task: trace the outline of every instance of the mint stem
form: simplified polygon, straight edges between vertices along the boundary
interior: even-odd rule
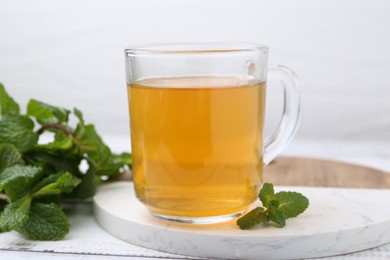
[[[70,137],[74,138],[74,136],[73,132],[69,130],[69,129],[64,126],[60,124],[46,124],[48,125],[43,125],[39,130],[38,128],[37,132],[39,135],[43,133],[45,130],[50,129],[58,129],[62,131]]]

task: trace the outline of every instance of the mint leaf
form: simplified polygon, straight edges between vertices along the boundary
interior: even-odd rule
[[[42,180],[36,187],[34,187],[35,192],[32,194],[33,198],[50,195],[55,195],[63,193],[70,193],[76,186],[80,184],[81,180],[77,178],[68,172],[61,172],[59,173],[50,175]]]
[[[15,146],[11,144],[0,144],[0,173],[6,168],[16,164],[22,164],[23,162],[21,155]]]
[[[305,211],[309,204],[309,202],[307,198],[301,194],[296,192],[288,192],[282,191],[275,194],[273,186],[271,183],[265,183],[259,193],[259,198],[263,204],[264,208],[262,207],[258,207],[243,216],[236,221],[237,225],[242,229],[248,229],[258,224],[263,223],[267,223],[270,221],[274,222],[278,226],[283,228],[286,224],[286,219],[298,216],[300,214]]]
[[[5,200],[0,199],[0,214],[1,216],[1,212],[4,210],[5,206],[9,205],[7,204],[9,203]],[[1,229],[0,227],[0,231],[1,233]]]
[[[86,199],[91,197],[95,194],[96,190],[97,183],[96,180],[96,174],[94,168],[90,168],[87,172],[86,174],[81,177],[81,182],[74,190],[70,195],[70,197],[74,197],[80,199]]]
[[[262,207],[257,207],[255,208],[246,214],[242,217],[237,220],[237,225],[243,230],[249,229],[258,224],[263,223],[267,223],[270,221],[269,220]]]
[[[267,210],[267,215],[271,221],[272,221],[276,224],[281,227],[284,227],[286,223],[286,217],[283,211],[278,208],[279,203],[277,200],[273,200],[269,202],[269,207]]]
[[[74,108],[73,111],[74,114],[78,119],[81,125],[84,125],[85,123],[82,112],[78,109],[76,108]]]
[[[274,209],[279,207],[280,203],[278,199],[274,198],[272,199],[270,199],[268,203],[268,209],[274,208],[272,209]]]
[[[70,172],[77,177],[82,175],[79,169],[80,160],[81,161],[83,157],[73,156],[65,156],[65,155],[53,152],[47,152],[35,151],[33,152],[25,153],[25,160],[29,163],[41,167],[46,174],[51,174],[53,173],[66,171]]]
[[[106,161],[109,157],[111,153],[109,148],[105,145],[102,139],[96,131],[94,125],[90,124],[85,124],[82,113],[79,110],[75,109],[74,110],[79,121],[75,130],[74,133],[75,142],[79,153],[86,153],[91,160],[96,161],[99,159],[99,161]],[[102,155],[105,158],[101,158]]]
[[[272,199],[273,198],[275,194],[274,192],[274,188],[272,184],[270,183],[264,183],[261,190],[260,189],[259,198],[262,203],[264,207],[268,207],[268,201]]]
[[[20,113],[20,109],[18,104],[9,96],[5,89],[4,85],[0,83],[0,118],[5,115],[16,115]]]
[[[110,177],[113,176],[118,175],[120,169],[129,162],[131,163],[131,156],[125,154],[119,155],[113,154],[107,145],[103,141],[97,132],[94,126],[90,124],[85,124],[82,113],[78,110],[74,109],[75,114],[79,120],[79,122],[74,132],[74,140],[76,147],[78,153],[87,154],[88,162],[91,168],[94,168],[95,175],[100,176],[106,176]]]
[[[113,176],[117,175],[120,170],[126,163],[123,158],[121,155],[112,154],[109,148],[106,146],[103,150],[101,155],[100,157],[101,159],[96,161],[94,165],[96,169],[96,174],[99,176]]]
[[[103,149],[105,149],[105,146],[101,138],[97,133],[94,126],[92,125],[83,125],[79,124],[75,131],[75,138],[77,141],[76,145],[77,145],[80,150],[80,152],[84,152],[88,154],[91,159],[95,159],[103,153]]]
[[[279,199],[273,198],[268,203],[267,216],[268,214],[269,219],[279,226],[281,227],[285,226],[286,218],[286,217],[283,211],[279,209],[280,203]]]
[[[5,206],[3,211],[0,215],[0,231],[4,232],[7,231],[13,230],[15,229],[25,221],[27,221],[29,217],[29,213],[31,202],[31,197],[29,196],[24,196],[24,197],[18,200],[8,204]]]
[[[122,159],[123,163],[123,164],[127,165],[131,170],[132,166],[132,154],[128,153],[124,153],[126,152],[122,153],[118,156]]]
[[[39,179],[42,175],[42,169],[38,167],[21,165],[15,165],[5,169],[0,175],[0,192],[4,189],[7,196],[12,202],[23,196],[30,191],[32,187]]]
[[[29,218],[16,228],[17,231],[25,236],[30,239],[37,240],[59,240],[65,237],[65,236],[69,231],[70,225],[66,216],[58,205],[54,203],[47,204],[41,203],[32,203],[29,214]]]
[[[38,135],[33,131],[34,125],[33,121],[29,118],[25,116],[21,116],[5,116],[1,118],[0,123],[0,143],[9,143],[14,145],[20,152],[24,152],[32,149],[38,140]]]
[[[309,202],[307,198],[301,194],[296,192],[290,192],[282,191],[275,194],[275,198],[279,201],[279,205],[278,209],[284,213],[287,219],[288,218],[292,218],[297,216],[306,210],[306,209],[309,205]]]
[[[74,146],[72,138],[66,135],[60,133],[63,133],[59,131],[58,131],[55,136],[55,140],[51,142],[44,144],[39,144],[35,146],[35,149],[38,150],[53,154],[60,151],[65,151],[69,150]]]
[[[55,124],[59,123],[68,122],[69,115],[70,111],[62,108],[57,107],[38,101],[34,99],[31,99],[28,104],[27,107],[27,115],[35,117],[37,120],[41,125],[48,124]]]

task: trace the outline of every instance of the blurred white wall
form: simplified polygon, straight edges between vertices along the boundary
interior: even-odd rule
[[[371,140],[390,143],[390,0],[276,0],[272,1],[258,0],[96,0],[33,0],[0,0],[0,80],[16,100],[24,107],[31,97],[68,108],[77,107],[83,111],[87,121],[94,123],[103,135],[125,135],[129,133],[123,50],[128,45],[139,43],[203,41],[230,41],[264,43],[270,46],[270,63],[289,65],[300,76],[302,91],[302,121],[296,138],[316,140]]]

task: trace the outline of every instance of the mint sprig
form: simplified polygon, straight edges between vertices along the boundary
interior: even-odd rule
[[[105,144],[93,125],[86,123],[80,110],[74,107],[73,111],[32,99],[27,103],[27,114],[22,114],[19,106],[0,82],[0,232],[15,230],[30,239],[39,240],[58,240],[63,238],[69,231],[70,226],[67,218],[61,207],[61,202],[65,199],[87,199],[94,195],[96,186],[104,181],[112,179],[131,166],[132,160],[130,153],[115,154],[111,152],[110,148]],[[41,136],[49,132],[55,139],[46,143],[39,142]],[[75,126],[70,124],[71,116],[76,120]],[[82,168],[82,164],[87,167]]]
[[[237,220],[237,225],[242,229],[249,229],[261,223],[266,224],[272,222],[279,227],[285,227],[287,218],[293,218],[304,212],[309,205],[309,200],[303,195],[297,192],[281,191],[275,194],[273,184],[269,183],[264,183],[262,188],[259,194],[259,198],[262,203],[263,207],[257,207],[252,210]]]

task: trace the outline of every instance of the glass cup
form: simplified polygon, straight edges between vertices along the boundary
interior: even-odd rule
[[[263,167],[273,159],[291,140],[297,128],[300,108],[298,84],[293,72],[285,67],[267,68],[268,47],[264,45],[231,43],[193,43],[189,44],[163,44],[135,46],[125,49],[133,164],[133,177],[136,196],[149,210],[153,215],[164,219],[188,223],[214,223],[224,221],[239,216],[255,201],[262,184]],[[267,142],[263,140],[267,76],[279,79],[284,87],[284,109],[279,126]]]

